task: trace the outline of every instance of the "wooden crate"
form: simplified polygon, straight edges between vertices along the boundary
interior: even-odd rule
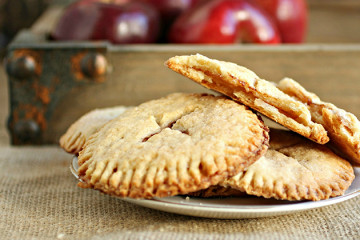
[[[9,118],[9,127],[14,144],[35,143],[40,144],[55,143],[72,122],[91,109],[119,105],[136,105],[148,100],[161,97],[173,92],[200,92],[209,91],[165,67],[164,62],[170,57],[176,55],[200,53],[209,57],[237,63],[254,71],[262,78],[276,82],[285,77],[290,77],[301,83],[305,88],[318,94],[321,98],[349,111],[360,117],[360,43],[360,31],[355,31],[360,15],[360,1],[309,1],[310,13],[310,24],[307,44],[295,45],[263,46],[257,45],[174,45],[169,44],[157,45],[131,45],[115,46],[104,42],[96,43],[62,43],[47,41],[46,35],[56,22],[57,17],[61,14],[62,8],[55,7],[46,12],[31,29],[23,31],[9,48],[9,58],[30,54],[35,62],[42,67],[34,70],[38,75],[20,81],[10,74],[11,112]],[[105,78],[101,79],[80,75],[76,63],[78,59],[90,53],[100,54],[106,58],[108,72]],[[25,87],[35,88],[34,94],[25,99],[21,93]],[[31,132],[23,137],[20,130],[24,129]],[[343,25],[351,25],[348,30]],[[32,107],[26,108],[26,103]]]

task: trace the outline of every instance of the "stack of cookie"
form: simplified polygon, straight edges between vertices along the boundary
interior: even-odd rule
[[[186,195],[205,197],[224,196],[236,196],[246,194],[285,200],[320,200],[342,195],[351,184],[355,177],[352,166],[347,160],[360,164],[360,123],[354,115],[321,100],[291,79],[284,79],[278,85],[262,79],[250,70],[232,63],[214,60],[198,54],[189,56],[177,56],[169,59],[166,63],[168,67],[202,85],[225,95],[215,96],[207,94],[193,94],[175,93],[160,99],[150,101],[133,108],[119,107],[94,110],[76,121],[60,139],[60,145],[68,152],[78,155],[80,186],[99,190],[105,193],[121,197],[146,198]],[[264,123],[258,113],[263,114],[292,131],[269,129]]]

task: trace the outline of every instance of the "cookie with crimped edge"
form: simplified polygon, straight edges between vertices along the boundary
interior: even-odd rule
[[[270,118],[278,123],[320,144],[324,144],[329,141],[326,131],[321,125],[312,121],[310,112],[303,103],[294,99],[281,91],[272,83],[260,78],[253,72],[246,68],[230,62],[220,61],[208,58],[199,54],[187,56],[176,56],[169,59],[165,64],[171,69],[210,89],[215,90],[228,96],[254,109]]]
[[[270,129],[270,147],[266,154],[253,164],[245,171],[224,181],[220,185],[237,189],[251,195],[261,196],[267,198],[273,198],[283,200],[311,200],[315,201],[337,196],[342,195],[351,184],[355,177],[353,169],[350,163],[335,154],[325,146],[314,143],[289,131]]]
[[[204,189],[242,171],[264,154],[268,147],[268,129],[259,117],[245,106],[224,97],[217,97],[205,94],[193,94],[175,93],[166,97],[144,103],[124,113],[107,123],[96,133],[91,136],[78,156],[79,167],[78,174],[83,183],[78,186],[97,189],[105,193],[122,197],[141,198],[163,197],[177,195]]]
[[[82,148],[89,137],[104,125],[104,124],[118,116],[130,107],[120,106],[115,107],[105,108],[92,110],[81,117],[76,121],[67,129],[66,133],[62,135],[59,141],[60,145],[65,151],[73,154],[77,154]]]
[[[313,121],[314,121],[322,125],[326,130],[330,138],[330,145],[343,156],[360,165],[360,123],[356,116],[342,109],[341,109],[330,103],[321,101],[319,97],[313,93],[309,92],[297,82],[289,78],[285,78],[279,82],[278,87],[282,91],[307,105],[311,113]]]

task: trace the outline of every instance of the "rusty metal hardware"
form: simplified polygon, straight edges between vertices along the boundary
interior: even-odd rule
[[[48,130],[48,122],[57,106],[57,104],[72,88],[86,84],[97,84],[105,81],[107,72],[109,68],[109,64],[106,58],[107,44],[104,42],[88,44],[72,44],[49,42],[41,44],[27,43],[20,43],[15,40],[9,47],[5,62],[5,66],[8,74],[8,78],[10,94],[10,115],[8,119],[8,128],[10,132],[12,144],[16,145],[31,144],[45,144],[44,134]]]
[[[82,59],[80,63],[82,73],[89,78],[97,79],[105,75],[107,68],[107,61],[105,57],[101,54],[99,53],[95,53],[91,52],[93,53],[87,53]]]
[[[41,133],[41,131],[40,127],[37,122],[36,122],[33,120],[21,120],[15,123],[13,129],[13,133],[17,136],[17,138],[23,140],[21,141],[25,143],[28,142],[32,142],[40,137]]]
[[[9,60],[6,66],[7,73],[17,79],[25,79],[30,77],[35,74],[36,63],[34,58],[32,56],[26,55],[22,55],[24,56],[15,56],[9,59]]]

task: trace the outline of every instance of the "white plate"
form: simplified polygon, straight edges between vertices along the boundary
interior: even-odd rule
[[[282,215],[318,208],[342,202],[360,195],[360,168],[355,166],[355,179],[350,187],[343,196],[336,197],[325,200],[317,201],[283,201],[272,199],[268,199],[257,197],[242,197],[220,198],[214,198],[206,199],[202,198],[177,196],[172,197],[158,198],[147,200],[139,200],[127,198],[120,198],[122,200],[136,204],[141,206],[168,212],[192,216],[212,218],[232,219],[245,218],[255,218]],[[77,159],[75,156],[70,166],[70,169],[74,176],[78,179],[77,171],[78,167]]]

